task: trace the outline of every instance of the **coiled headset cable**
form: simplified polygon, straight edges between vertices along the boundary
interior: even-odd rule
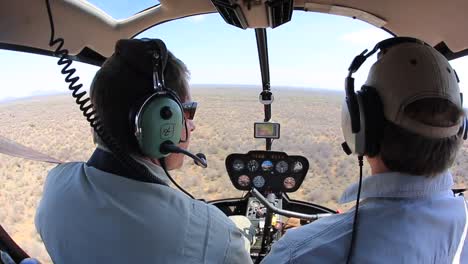
[[[77,76],[73,76],[77,70],[71,67],[73,61],[69,56],[69,51],[63,47],[65,42],[63,38],[55,38],[55,32],[54,23],[49,0],[45,0],[50,24],[51,33],[49,42],[49,46],[52,48],[56,47],[54,51],[55,56],[59,57],[57,64],[63,67],[61,72],[65,77],[65,82],[69,84],[68,88],[72,91],[72,95],[75,101],[83,115],[97,134],[106,145],[112,153],[121,163],[132,171],[136,171],[138,180],[145,182],[167,185],[166,183],[151,174],[146,167],[132,159],[120,146],[116,141],[105,129],[90,99],[87,95],[87,91],[79,91],[84,86],[78,82],[80,78]]]

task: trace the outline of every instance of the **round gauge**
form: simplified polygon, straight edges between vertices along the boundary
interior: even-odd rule
[[[263,171],[271,171],[273,168],[273,163],[271,161],[267,160],[266,160],[262,163],[261,167],[262,166]]]
[[[295,163],[294,161],[293,167],[293,171],[294,173],[298,173],[298,172],[302,171],[303,167],[302,163],[300,161],[296,161]]]
[[[288,163],[285,161],[280,161],[275,165],[276,169],[279,173],[283,173],[287,172],[288,168]]]
[[[255,201],[251,201],[250,206],[253,207],[259,207],[260,205],[260,203],[259,202],[254,200]]]
[[[247,163],[247,167],[249,171],[254,172],[258,169],[259,165],[257,161],[255,160],[251,160]]]
[[[232,168],[236,171],[242,171],[244,168],[244,162],[241,160],[237,159],[236,161],[235,159],[232,165]]]
[[[287,189],[293,189],[295,187],[296,183],[295,179],[292,177],[286,177],[283,182],[284,187]]]
[[[264,186],[265,182],[265,181],[264,177],[259,175],[260,176],[255,176],[253,179],[253,185],[257,188],[262,188]]]
[[[250,184],[250,178],[246,175],[241,175],[238,179],[238,184],[243,187],[248,187]]]

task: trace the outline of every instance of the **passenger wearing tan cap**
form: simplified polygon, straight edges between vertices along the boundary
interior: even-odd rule
[[[361,198],[361,204],[347,212],[318,220],[308,225],[288,231],[284,237],[275,244],[263,263],[468,263],[468,243],[466,239],[468,225],[466,201],[452,192],[453,179],[448,169],[452,164],[466,134],[466,119],[462,106],[462,99],[456,74],[444,56],[422,41],[411,38],[392,38],[378,43],[374,49],[357,56],[351,65],[346,80],[346,100],[343,106],[343,131],[346,141],[342,146],[348,154],[354,153],[361,157],[366,156],[373,175],[364,179],[361,185],[355,184],[349,187],[340,199],[343,204]],[[378,60],[371,68],[366,82],[360,91],[354,93],[354,80],[352,76],[368,57],[379,50]]]

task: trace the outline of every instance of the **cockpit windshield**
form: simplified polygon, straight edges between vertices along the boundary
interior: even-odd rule
[[[353,205],[341,205],[337,202],[345,188],[358,180],[358,159],[344,154],[340,145],[343,140],[340,124],[341,107],[344,96],[343,83],[351,60],[365,49],[370,49],[379,41],[392,36],[388,33],[358,20],[345,17],[295,11],[291,22],[267,32],[271,89],[274,96],[271,121],[281,124],[281,137],[273,141],[272,150],[306,157],[310,166],[301,187],[297,191],[287,194],[292,198],[315,203],[334,209],[348,208]],[[205,14],[166,22],[141,32],[134,38],[162,38],[169,50],[186,64],[191,73],[190,85],[193,100],[199,102],[190,149],[193,153],[202,152],[208,157],[208,168],[202,169],[186,158],[184,168],[171,172],[179,184],[197,198],[211,200],[242,196],[243,192],[234,188],[226,172],[225,158],[232,153],[246,153],[251,150],[265,150],[265,140],[254,138],[254,123],[264,121],[263,106],[258,99],[262,84],[254,30],[243,30],[227,25],[218,14]],[[94,148],[90,128],[74,103],[53,58],[7,51],[0,51],[0,94],[0,136],[37,150],[62,161],[87,161]],[[42,195],[42,186],[48,171],[53,165],[0,155],[0,202],[3,206],[0,212],[0,221],[17,242],[33,255],[39,257],[43,263],[51,263],[35,229],[33,221],[36,207]],[[118,19],[124,19],[159,2],[154,0],[128,4],[132,9],[108,7],[107,1],[88,1]],[[452,170],[457,186],[464,187],[468,182],[468,148],[465,144]],[[461,80],[461,90],[468,95],[468,58],[453,60],[453,65]],[[74,63],[85,87],[89,87],[97,67]],[[356,87],[360,87],[365,80],[369,68],[376,59],[372,57],[356,74]],[[125,4],[129,1],[112,1],[112,5]],[[369,175],[369,168],[365,167],[364,175]],[[293,187],[293,179],[286,183]],[[109,10],[120,10],[115,14]]]

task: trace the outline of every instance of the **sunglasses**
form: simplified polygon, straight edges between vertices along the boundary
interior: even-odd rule
[[[186,103],[182,103],[182,106],[184,113],[186,119],[193,120],[194,118],[198,103],[196,102],[184,102]]]

